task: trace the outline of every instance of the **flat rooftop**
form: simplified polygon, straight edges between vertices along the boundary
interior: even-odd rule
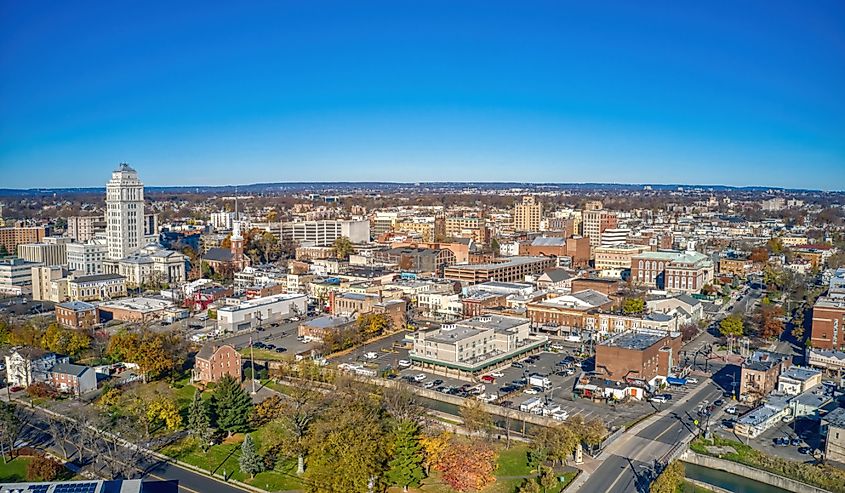
[[[629,333],[624,333],[610,339],[599,345],[611,347],[616,347],[633,350],[643,350],[656,344],[664,338],[664,335],[650,334],[646,333],[628,332]]]
[[[117,300],[105,302],[98,305],[98,309],[119,309],[143,312],[153,312],[160,311],[173,306],[172,301],[153,298],[136,297],[138,298],[125,298]]]
[[[523,256],[511,257],[504,259],[504,261],[481,264],[472,264],[452,265],[447,267],[447,269],[474,270],[487,270],[517,266],[550,261],[551,259],[547,257]]]
[[[476,335],[482,332],[482,331],[475,328],[464,326],[451,325],[439,328],[426,334],[425,340],[429,341],[445,343],[454,343]]]
[[[456,322],[457,325],[481,329],[492,329],[496,331],[506,331],[511,330],[524,324],[530,321],[524,318],[504,316],[500,315],[486,315]]]
[[[782,372],[781,377],[801,381],[805,381],[816,376],[821,374],[821,371],[810,368],[806,368],[797,366],[793,366]]]
[[[291,293],[292,294],[282,294],[256,298],[242,302],[236,305],[228,305],[220,308],[218,311],[223,311],[232,312],[240,310],[245,310],[252,309],[274,303],[284,301],[300,298],[305,298],[307,295]]]

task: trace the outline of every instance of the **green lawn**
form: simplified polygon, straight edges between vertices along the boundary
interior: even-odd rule
[[[511,447],[510,449],[504,449],[500,451],[498,459],[498,467],[495,473],[498,476],[520,476],[534,474],[529,466],[527,457],[528,445],[520,444]]]
[[[255,360],[259,361],[263,360],[270,361],[283,361],[292,359],[288,352],[280,353],[270,350],[255,348],[253,353]],[[249,347],[244,347],[239,352],[247,361],[251,353]]]
[[[239,470],[238,459],[240,452],[240,445],[243,439],[243,435],[238,434],[229,439],[226,443],[213,446],[207,452],[203,452],[192,438],[188,438],[162,449],[162,453],[193,465],[209,472],[213,471],[217,474],[221,474],[225,471],[228,478],[238,480],[269,491],[277,491],[301,489],[301,483],[295,474],[296,461],[290,461],[279,465],[273,470],[260,473],[251,479]],[[261,441],[260,431],[253,435],[259,445]]]
[[[17,457],[7,463],[3,463],[0,460],[0,482],[21,482],[26,481],[26,472],[27,466],[32,459],[29,457]]]

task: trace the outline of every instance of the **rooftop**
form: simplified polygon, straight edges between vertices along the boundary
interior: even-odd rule
[[[58,363],[52,367],[50,371],[53,373],[59,373],[77,376],[78,377],[82,375],[86,371],[90,369],[89,367],[83,365],[79,365],[70,363]]]
[[[174,304],[170,301],[161,299],[140,297],[134,298],[125,298],[117,300],[105,302],[98,305],[99,309],[119,309],[143,312],[154,312],[163,310],[172,306]]]
[[[61,303],[57,306],[67,309],[75,311],[83,311],[94,310],[95,306],[92,304],[80,301],[71,301],[67,302]]]
[[[833,410],[828,413],[823,419],[829,424],[836,427],[841,428],[845,428],[845,408],[840,407]]]
[[[550,261],[551,259],[547,257],[525,256],[518,256],[516,257],[509,257],[502,260],[503,261],[482,264],[454,265],[447,267],[447,269],[476,270],[487,270],[510,267]]]
[[[820,371],[815,369],[796,366],[792,366],[781,373],[781,378],[787,378],[800,381],[805,381],[810,379],[821,374]]]
[[[666,336],[641,332],[627,332],[618,335],[600,344],[601,346],[616,347],[632,350],[642,351],[660,342]]]

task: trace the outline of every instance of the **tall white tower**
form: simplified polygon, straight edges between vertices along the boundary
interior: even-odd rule
[[[144,189],[136,171],[126,163],[121,163],[117,169],[113,171],[111,180],[106,184],[106,197],[107,245],[108,249],[107,258],[116,260],[123,258],[142,247],[144,238]]]

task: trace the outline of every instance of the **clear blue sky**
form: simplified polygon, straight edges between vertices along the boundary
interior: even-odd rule
[[[845,2],[840,0],[782,1],[578,1],[568,2],[422,1],[76,2],[0,0],[0,187],[102,186],[118,161],[130,161],[149,185],[219,184],[285,181],[420,181],[424,180],[689,183],[845,189]]]

